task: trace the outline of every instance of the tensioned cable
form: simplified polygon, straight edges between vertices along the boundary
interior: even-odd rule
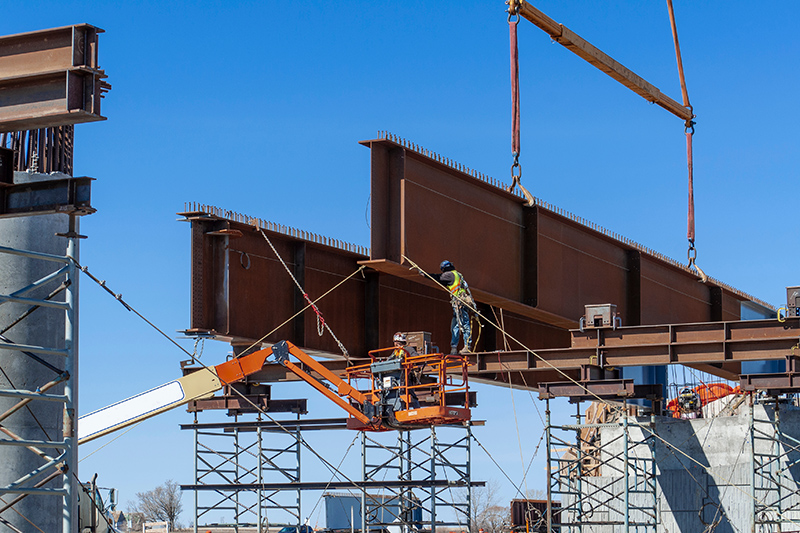
[[[337,344],[348,363],[350,362],[349,354],[344,346],[334,333],[327,322],[325,320],[317,306],[310,298],[289,268],[264,231],[259,227],[258,229],[290,277],[302,294],[303,297],[308,303],[316,314],[318,335],[322,337],[324,330],[328,331]]]
[[[73,258],[76,266],[104,289],[108,293],[121,303],[124,307],[138,316],[187,355],[197,364],[203,368],[210,371],[210,367],[206,365],[193,354],[189,352],[129,304],[123,300],[121,294],[117,294],[105,285],[105,281],[101,281],[89,272],[87,267],[80,266]],[[257,411],[265,416],[279,428],[290,435],[296,435],[241,392],[230,386],[230,390]],[[316,457],[332,472],[336,471],[332,464],[319,454],[304,438],[300,437],[298,441]],[[363,265],[350,275],[314,301],[315,304],[331,292],[363,269]],[[266,335],[247,349],[252,348],[285,324],[289,322],[291,318]],[[343,479],[361,491],[357,483],[344,474],[339,473]],[[219,379],[223,385],[231,385],[224,380]],[[295,315],[300,314],[310,307],[309,305]]]
[[[473,433],[472,438],[487,455],[504,476],[519,494],[524,498],[527,496],[521,491],[520,487],[516,484],[499,464],[492,455],[475,436]]]
[[[610,402],[589,391],[587,387],[577,381],[560,369],[556,367],[532,350],[528,348],[521,342],[513,336],[502,331],[498,325],[482,315],[475,307],[471,307],[467,302],[462,300],[462,304],[467,306],[476,314],[502,332],[524,349],[533,355],[543,363],[563,376],[569,381],[582,389],[589,395],[594,397],[597,401],[610,407],[616,413],[622,411],[622,408],[614,405]],[[682,455],[705,471],[711,473],[711,468],[703,464],[698,460],[690,456],[684,451],[668,442],[653,430],[645,425],[636,423],[635,425],[650,434],[670,448]],[[422,269],[414,261],[402,254],[403,259],[409,262],[412,268],[416,269],[443,289],[449,293],[446,287]],[[749,494],[737,486],[735,488],[753,500],[755,496]],[[794,522],[792,519],[787,520]],[[514,487],[519,491],[518,487]],[[503,473],[508,478],[507,474]],[[698,429],[693,435],[697,433]]]
[[[346,450],[342,458],[337,466],[335,471],[326,485],[325,489],[323,489],[322,494],[318,499],[316,503],[308,515],[309,517],[313,515],[322,500],[323,496],[325,492],[333,481],[338,475],[339,469],[349,454],[349,453],[359,436],[357,433]]]
[[[508,382],[511,396],[512,410],[514,417],[516,432],[518,440],[518,447],[519,449],[521,466],[524,473],[525,465],[519,425],[514,398],[514,391],[511,373],[507,368]],[[528,491],[527,483],[527,479],[524,475],[522,480],[525,490],[526,495]],[[501,366],[501,369],[504,366],[498,352],[498,362]]]

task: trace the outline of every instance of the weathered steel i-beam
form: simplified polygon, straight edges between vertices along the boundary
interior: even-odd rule
[[[76,25],[0,37],[0,132],[27,130],[102,120],[100,105],[102,96],[111,86],[103,80],[107,77],[98,64],[98,36],[103,30],[87,24]]]
[[[431,331],[435,345],[448,346],[451,310],[447,293],[411,268],[412,262],[434,272],[443,258],[452,261],[469,282],[482,314],[503,327],[503,333],[485,324],[478,342],[473,378],[490,382],[505,381],[534,389],[541,382],[580,379],[580,365],[597,363],[597,346],[575,345],[570,336],[589,303],[614,302],[625,326],[739,321],[743,302],[770,311],[767,305],[714,279],[702,284],[696,272],[666,257],[543,202],[528,208],[522,198],[506,191],[501,184],[403,140],[387,135],[363,143],[371,148],[372,250],[366,249],[207,206],[190,205],[183,214],[192,224],[192,331],[230,340],[239,352],[256,341],[273,342],[286,339],[312,353],[341,354],[330,335],[317,335],[317,318],[295,286],[288,269],[313,301],[326,295],[316,304],[352,357],[365,357],[368,350],[386,346],[394,331]],[[707,339],[708,356],[693,354],[691,348],[663,341],[624,343],[634,332],[628,327],[604,335],[606,364],[622,366],[681,363],[735,378],[740,360],[753,360],[765,355],[756,351],[744,353],[734,339]],[[643,328],[647,335],[687,334],[677,326],[666,332]],[[265,380],[281,379],[280,370],[265,370]],[[559,371],[538,360],[534,352],[547,358]],[[261,229],[272,242],[284,266],[261,233]],[[622,331],[628,336],[619,341],[613,336]]]

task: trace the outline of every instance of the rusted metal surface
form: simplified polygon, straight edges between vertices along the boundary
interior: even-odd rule
[[[0,132],[28,130],[95,121],[106,119],[101,114],[101,97],[111,86],[103,80],[107,77],[98,64],[98,34],[104,31],[88,24],[71,26],[0,37]]]
[[[192,222],[192,306],[190,333],[211,333],[234,344],[237,350],[245,348],[255,341],[274,342],[289,340],[310,353],[342,354],[328,333],[318,336],[316,315],[310,308],[296,318],[290,318],[305,307],[306,302],[256,226],[262,227],[280,255],[313,301],[320,297],[360,268],[360,262],[367,260],[366,250],[347,244],[322,239],[291,228],[280,227],[233,213],[227,213],[202,206],[193,206],[182,215]],[[365,356],[369,350],[386,346],[395,331],[432,331],[434,345],[448,346],[451,311],[448,295],[439,288],[419,282],[417,274],[413,280],[378,272],[370,271],[356,274],[318,302],[319,310],[353,357]],[[507,331],[530,346],[541,347],[567,346],[570,340],[567,330],[512,313],[497,311],[497,319],[503,321]],[[503,348],[503,338],[490,327],[485,327],[479,344],[481,351]],[[484,308],[488,316],[493,316],[492,309]]]
[[[395,136],[383,133],[380,138],[361,143],[371,148],[372,227],[370,267],[420,283],[426,282],[407,270],[409,259],[427,270],[436,271],[440,260],[449,259],[464,275],[478,301],[562,328],[576,327],[585,304],[601,302],[616,303],[624,323],[630,325],[740,319],[739,302],[748,300],[767,305],[712,278],[707,284],[698,283],[698,274],[673,260],[536,199],[535,207],[526,207],[522,198],[501,188],[499,183]]]
[[[69,175],[73,175],[74,133],[74,126],[67,125],[40,129],[12,132],[7,132],[0,134],[0,148],[6,147],[12,151],[12,161],[7,168],[19,171],[30,171],[40,173],[60,172]]]
[[[368,350],[386,346],[394,331],[431,331],[434,345],[448,346],[451,311],[447,293],[410,268],[410,260],[427,270],[436,271],[441,260],[450,259],[468,280],[483,315],[504,327],[505,336],[489,324],[482,329],[476,353],[471,355],[470,380],[536,390],[540,383],[597,379],[581,372],[588,365],[625,367],[680,363],[730,379],[739,377],[741,362],[781,358],[797,340],[796,323],[789,321],[777,328],[778,321],[739,322],[742,301],[771,309],[767,304],[712,278],[699,284],[697,272],[649,249],[541,201],[529,208],[519,195],[508,193],[498,182],[387,133],[363,143],[371,148],[372,237],[370,250],[208,206],[189,205],[183,214],[192,224],[192,332],[213,334],[232,343],[238,354],[257,341],[270,342],[289,340],[313,355],[342,356],[332,337],[317,335],[317,319],[289,275],[288,269],[313,301],[319,297],[318,308],[354,358],[364,357]],[[570,331],[585,313],[585,304],[613,303],[624,326],[613,330]],[[295,379],[269,364],[254,379],[278,381]],[[258,229],[269,237],[286,266],[282,265]],[[343,371],[343,361],[327,361],[331,369]],[[674,326],[642,326],[638,324],[679,324]],[[457,219],[460,231],[450,231]]]
[[[796,372],[788,373],[758,374],[741,375],[740,386],[743,391],[764,391],[773,396],[783,394],[800,392],[800,373]]]
[[[80,216],[91,214],[96,211],[91,205],[91,184],[93,178],[82,177],[78,178],[51,179],[0,187],[0,218],[6,217],[55,213],[62,213]]]
[[[524,0],[517,0],[520,15],[534,24],[550,35],[552,39],[622,84],[647,100],[660,106],[683,120],[689,120],[693,117],[691,109],[683,106],[671,98],[665,95],[657,88],[573,32],[568,28],[558,23],[540,11]]]
[[[537,350],[533,352],[521,350],[474,353],[469,355],[470,365],[468,370],[470,381],[495,384],[510,383],[517,388],[536,390],[544,383],[568,382],[572,383],[593,381],[609,383],[618,377],[609,367],[645,366],[671,364],[684,364],[729,379],[739,380],[741,361],[779,360],[790,357],[800,341],[800,318],[794,318],[781,323],[777,320],[741,321],[669,325],[621,327],[615,330],[572,330],[572,347]],[[290,381],[298,379],[279,365],[268,365],[253,378],[264,381]],[[346,364],[343,360],[324,361],[325,366],[342,376]],[[796,363],[792,363],[789,374],[797,373]]]
[[[539,388],[539,399],[550,399],[558,397],[567,397],[574,401],[592,401],[600,399],[607,400],[639,399],[659,400],[663,398],[661,384],[635,385],[632,379],[622,379],[618,380],[603,380],[572,382],[562,382],[540,383]]]
[[[739,379],[741,362],[746,361],[781,360],[796,351],[800,337],[800,318],[793,318],[780,323],[777,319],[768,320],[701,323],[652,326],[634,326],[603,330],[572,331],[572,345],[568,348],[544,349],[533,352],[518,351],[514,352],[476,354],[470,355],[473,366],[469,371],[477,373],[542,371],[549,368],[568,369],[572,371],[585,365],[601,365],[605,367],[643,366],[677,364],[691,366],[727,379]],[[558,377],[538,381],[566,381]]]

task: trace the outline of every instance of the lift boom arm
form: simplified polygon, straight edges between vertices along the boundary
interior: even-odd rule
[[[278,361],[364,424],[370,424],[373,420],[343,398],[349,398],[362,407],[367,403],[367,397],[294,345],[286,341],[282,341],[272,346],[212,367],[207,367],[127,399],[80,417],[78,423],[78,443],[82,444],[147,419],[195,400],[210,397],[224,386],[244,380],[248,376],[260,370],[273,353]],[[289,360],[290,353],[336,387],[336,392]]]

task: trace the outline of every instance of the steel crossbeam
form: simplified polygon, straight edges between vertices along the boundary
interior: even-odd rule
[[[98,67],[98,34],[104,31],[86,23],[58,28],[0,37],[0,132],[26,130],[103,120],[100,109],[101,97],[111,86],[104,81],[106,74]]]

